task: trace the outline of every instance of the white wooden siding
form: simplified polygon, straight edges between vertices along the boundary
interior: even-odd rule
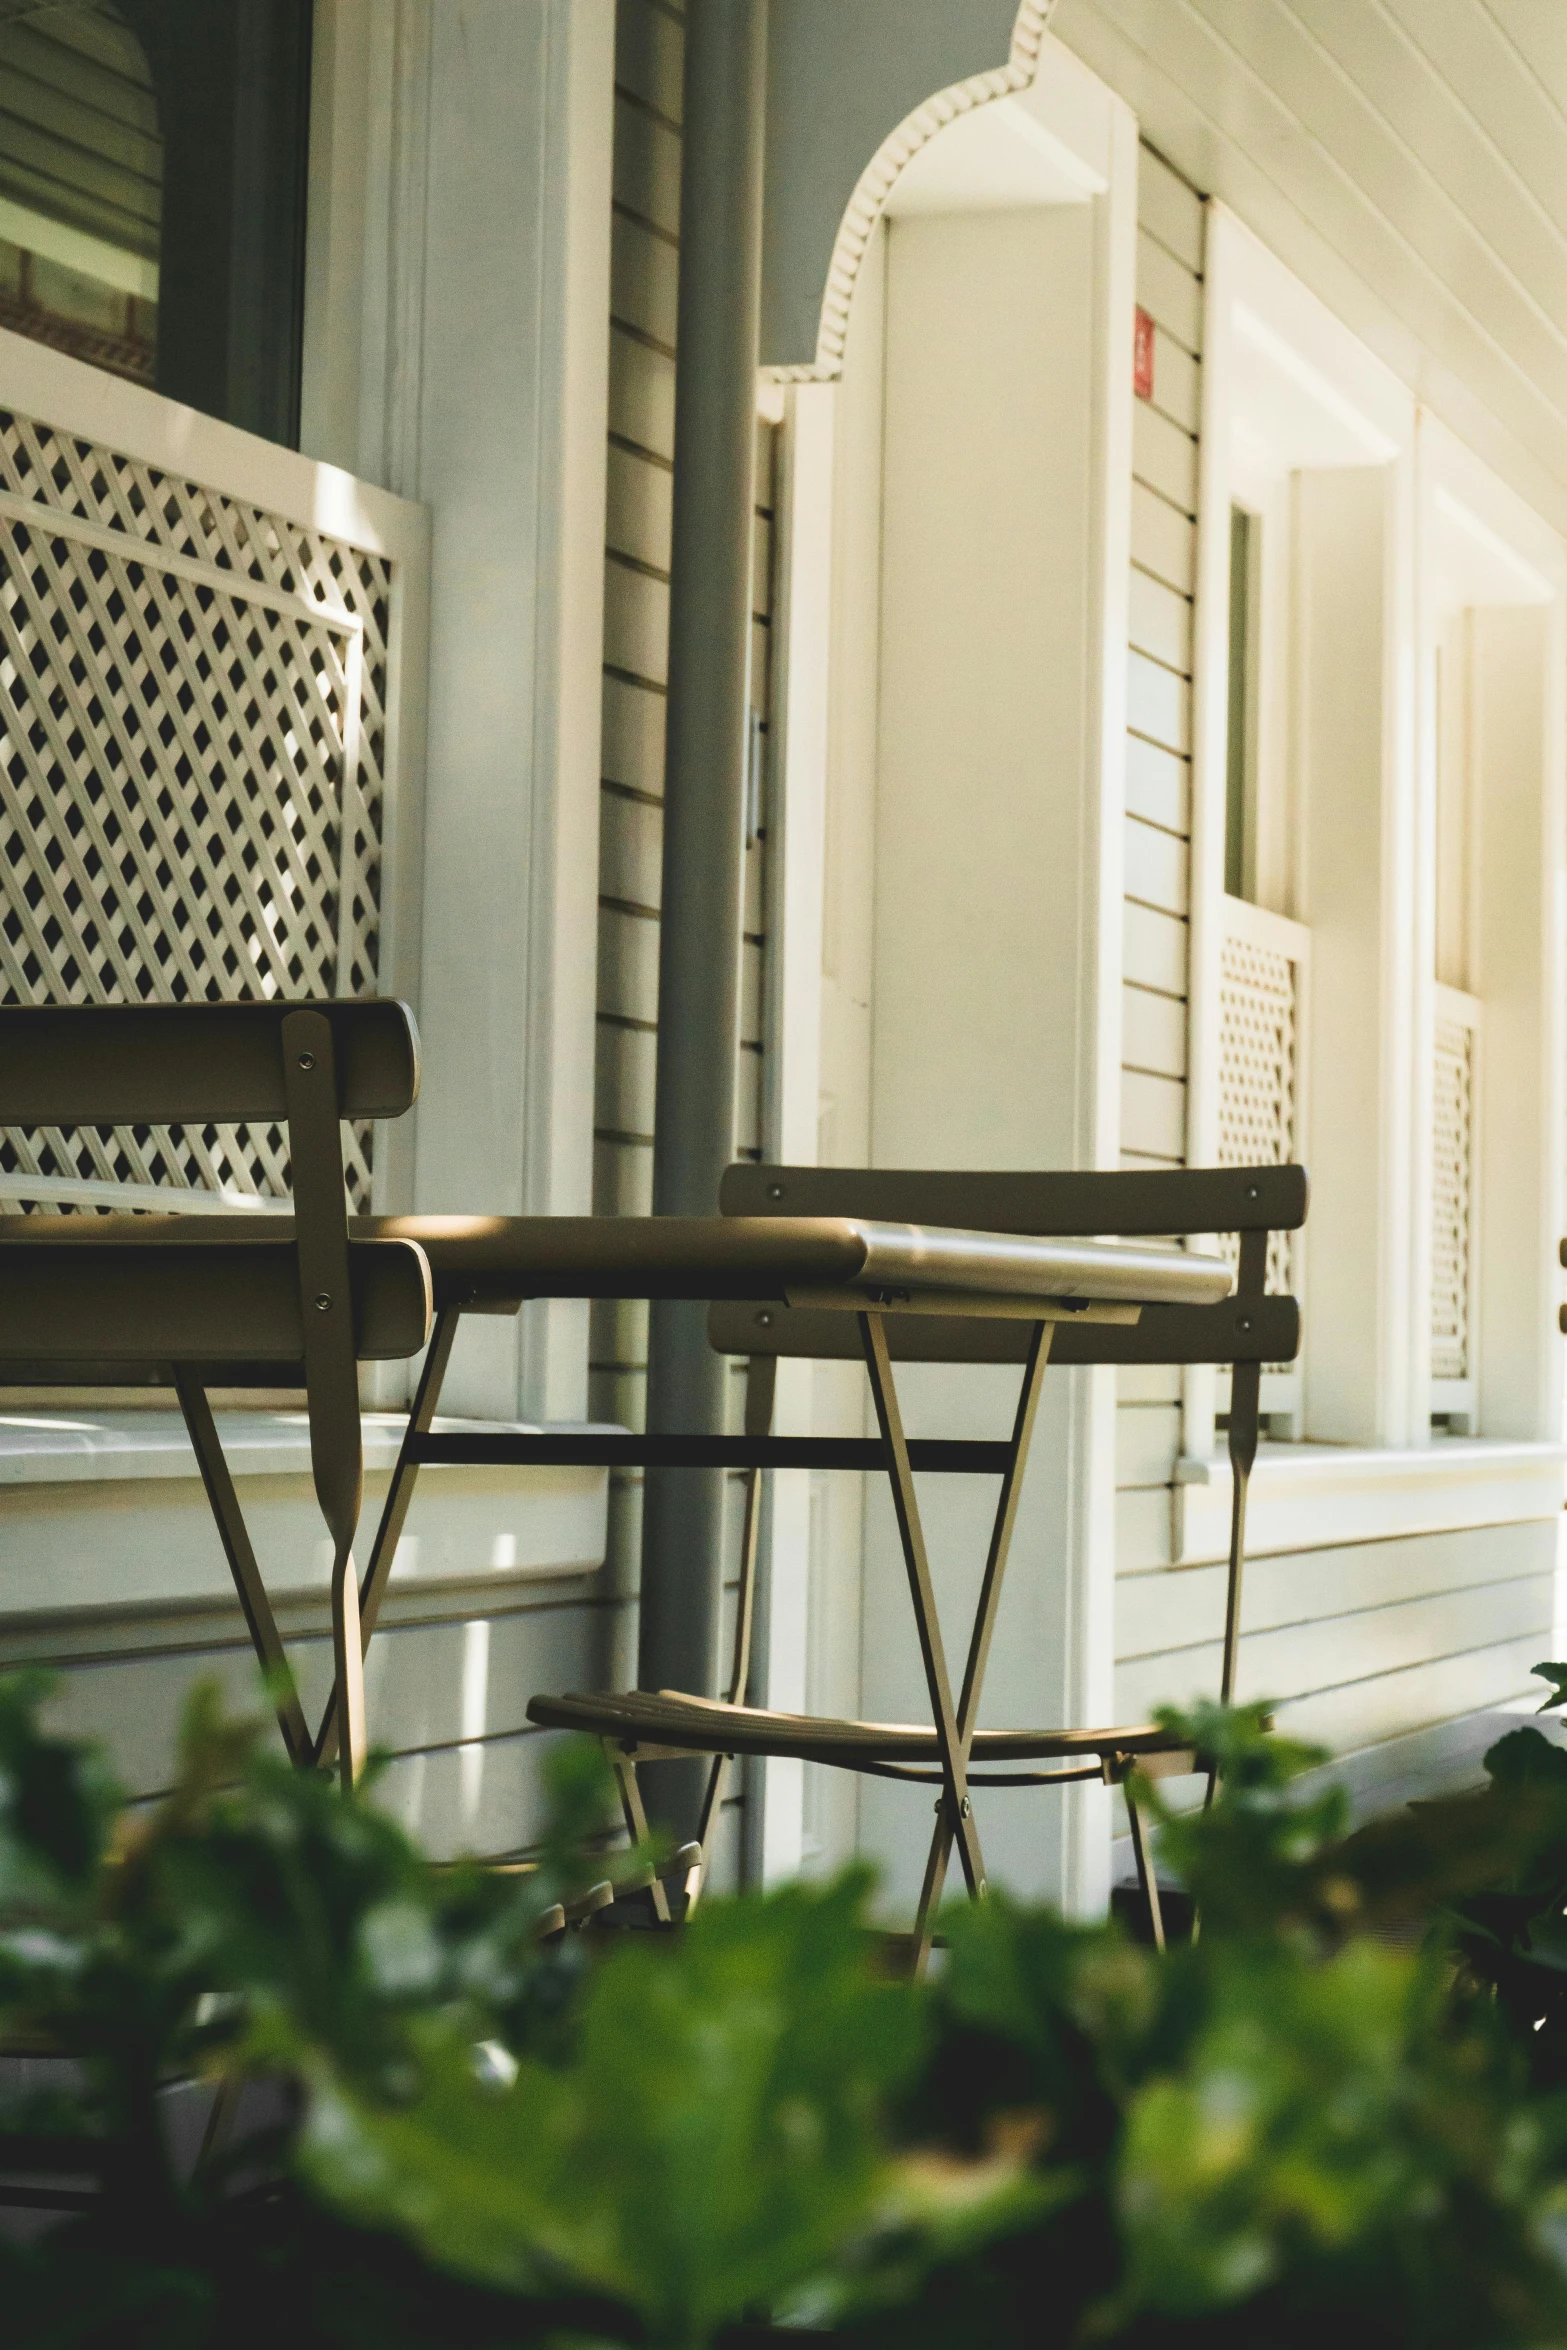
[[[1123,952],[1122,1163],[1130,1167],[1179,1166],[1186,1157],[1186,1115],[1191,699],[1204,215],[1202,198],[1145,143],[1139,157],[1137,300],[1155,326],[1153,398],[1135,403],[1134,428]],[[1175,1368],[1151,1367],[1119,1374],[1116,1455],[1118,1572],[1169,1566],[1174,1466],[1180,1443],[1180,1374]]]
[[[1556,1526],[1542,1521],[1305,1551],[1248,1562],[1244,1599],[1239,1695],[1276,1700],[1280,1725],[1344,1758],[1351,1784],[1390,1784],[1394,1757],[1409,1755],[1410,1793],[1474,1766],[1474,1741],[1459,1729],[1463,1719],[1519,1697],[1552,1638]],[[1191,692],[1203,207],[1200,198],[1145,144],[1141,155],[1138,301],[1155,319],[1154,400],[1137,404],[1134,462],[1123,1026],[1123,1154],[1126,1165],[1178,1163],[1184,1155]],[[1226,1571],[1172,1566],[1173,1468],[1181,1436],[1181,1380],[1175,1370],[1120,1375],[1117,1454],[1116,1719],[1142,1720],[1157,1706],[1217,1692]]]
[[[1299,0],[1059,0],[1051,30],[1132,105],[1148,138],[1234,212],[1557,529],[1567,528],[1567,249],[1560,195],[1567,169],[1567,53],[1560,0],[1373,0],[1346,6]]]

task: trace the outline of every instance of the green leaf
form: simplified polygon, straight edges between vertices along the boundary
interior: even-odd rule
[[[1418,2216],[1432,2166],[1410,2122],[1417,2045],[1430,2008],[1430,1977],[1417,1961],[1361,1941],[1324,1963],[1282,1945],[1246,1952],[1232,1946],[1214,1980],[1211,2012],[1179,2074],[1154,2078],[1134,2096],[1127,2116],[1118,2183],[1131,2304],[1177,2316],[1213,2311],[1251,2298],[1304,2256],[1334,2254],[1397,2221]]]
[[[1532,1675],[1551,1683],[1551,1693],[1541,1703],[1536,1711],[1543,1713],[1567,1706],[1567,1663],[1556,1661],[1543,1661],[1531,1668]]]
[[[631,1935],[590,1984],[575,2061],[561,2069],[526,2060],[509,2090],[486,2084],[472,2051],[450,2036],[426,2041],[421,2090],[401,2108],[368,2101],[331,2078],[316,2078],[301,2156],[312,2185],[363,2221],[396,2223],[434,2259],[471,2278],[530,2292],[559,2280],[627,2302],[661,2343],[704,2343],[718,2325],[810,2278],[863,2222],[883,2181],[882,2104],[918,2060],[921,2012],[912,1990],[876,1979],[861,1916],[866,1880],[856,1875],[821,1893],[801,1887],[703,1909],[678,1944]]]
[[[1531,1727],[1523,1725],[1495,1742],[1484,1755],[1484,1768],[1496,1785],[1514,1788],[1528,1786],[1567,1787],[1567,1748]]]

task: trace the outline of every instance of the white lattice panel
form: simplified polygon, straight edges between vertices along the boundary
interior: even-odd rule
[[[1217,1162],[1222,1166],[1250,1166],[1285,1163],[1297,1157],[1298,1023],[1297,963],[1288,952],[1232,931],[1224,936],[1221,959],[1221,1068]],[[1293,1290],[1293,1234],[1277,1232],[1270,1237],[1267,1285],[1272,1292]],[[1238,1258],[1238,1239],[1230,1235],[1223,1244],[1233,1264]]]
[[[0,1000],[54,1003],[372,994],[379,953],[391,563],[327,534],[20,416],[0,411]],[[286,1139],[278,1129],[6,1132],[0,1139],[0,1198],[4,1173],[221,1189],[275,1196],[287,1191]],[[369,1128],[354,1134],[346,1159],[355,1202],[369,1205]]]
[[[1470,1298],[1471,1294],[1474,1035],[1470,1026],[1438,1016],[1435,1027],[1432,1140],[1431,1377],[1460,1381],[1470,1376]]]

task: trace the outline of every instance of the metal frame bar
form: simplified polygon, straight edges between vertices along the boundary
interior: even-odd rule
[[[875,1470],[891,1465],[885,1442],[877,1439],[686,1434],[463,1433],[421,1436],[407,1445],[409,1460],[419,1465],[518,1466],[704,1467],[749,1470],[764,1468]],[[999,1440],[911,1439],[907,1449],[915,1469],[985,1475],[1005,1474],[1009,1447]]]
[[[174,1388],[255,1651],[272,1685],[279,1726],[290,1761],[302,1766],[312,1761],[312,1742],[272,1607],[246,1527],[204,1385],[195,1369],[177,1364],[172,1367]]]
[[[956,1720],[963,1764],[967,1769],[1022,1484],[1051,1344],[1053,1325],[1043,1321],[1032,1328],[1004,1472],[969,1647]],[[919,1974],[929,1962],[933,1915],[944,1887],[954,1837],[949,1788],[938,1810],[914,1927],[914,1969]]]
[[[446,1307],[437,1315],[359,1595],[361,1654],[368,1648],[378,1617],[412,1498],[421,1456],[419,1446],[432,1426],[460,1321],[460,1308]],[[317,1763],[331,1762],[338,1748],[338,1682],[334,1675],[312,1756]]]
[[[889,1472],[894,1505],[940,1755],[945,1822],[958,1851],[967,1889],[977,1899],[986,1891],[984,1864],[967,1785],[967,1744],[959,1729],[905,1435],[881,1314],[868,1312],[859,1315],[859,1328],[879,1427],[890,1458]]]
[[[1250,1475],[1255,1462],[1258,1439],[1261,1365],[1253,1361],[1233,1365],[1227,1448],[1232,1470],[1231,1530],[1227,1568],[1226,1613],[1221,1666],[1220,1703],[1233,1704],[1237,1676],[1243,1590],[1245,1530]],[[1267,1233],[1249,1232],[1242,1234],[1236,1297],[1243,1302],[1262,1295],[1266,1276]],[[1212,1806],[1220,1777],[1216,1765],[1210,1767],[1204,1807]]]
[[[363,1495],[362,1434],[348,1254],[348,1238],[341,1141],[341,1102],[331,1021],[319,1010],[295,1010],[284,1017],[280,1037],[295,1209],[295,1235],[313,1478],[317,1500],[333,1542],[331,1613],[338,1717],[338,1763],[343,1786],[351,1789],[364,1765],[367,1737],[358,1575],[352,1553]]]
[[[743,1701],[749,1677],[754,1620],[762,1493],[762,1467],[754,1461],[748,1471],[734,1642],[725,1703],[736,1706]],[[706,1883],[711,1855],[711,1845],[733,1756],[718,1753],[713,1759],[696,1829],[699,1858],[686,1875],[687,1915],[694,1907]],[[771,1422],[776,1386],[776,1358],[752,1358],[747,1367],[745,1439],[751,1445],[767,1435]]]

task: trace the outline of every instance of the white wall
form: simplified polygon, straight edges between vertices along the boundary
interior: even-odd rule
[[[1131,423],[1127,368],[1133,281],[1135,139],[1130,121],[1068,61],[1048,58],[1033,96],[1080,141],[1081,153],[998,210],[963,201],[962,163],[931,142],[859,273],[833,440],[832,613],[820,1018],[821,1156],[827,1163],[1017,1167],[1114,1164],[1120,1108],[1121,880]],[[1086,1720],[1110,1704],[1114,1385],[1109,1373],[1051,1378],[1022,1511],[983,1719]],[[810,1702],[883,1718],[921,1718],[927,1709],[902,1566],[882,1491],[866,1483],[862,1583],[852,1496],[818,1479],[813,1496]],[[991,1876],[1089,1905],[1104,1892],[1103,1791],[981,1797],[981,1824]],[[922,1865],[929,1795],[871,1780],[854,1789],[822,1777],[807,1796],[807,1849],[828,1860],[854,1838],[884,1866],[892,1906],[908,1905]],[[929,1482],[928,1526],[950,1656],[962,1658],[994,1495]],[[1010,1421],[1015,1379],[910,1370],[900,1381],[912,1425],[1001,1432]],[[815,1425],[845,1431],[862,1424],[862,1380],[824,1369],[815,1376]]]

